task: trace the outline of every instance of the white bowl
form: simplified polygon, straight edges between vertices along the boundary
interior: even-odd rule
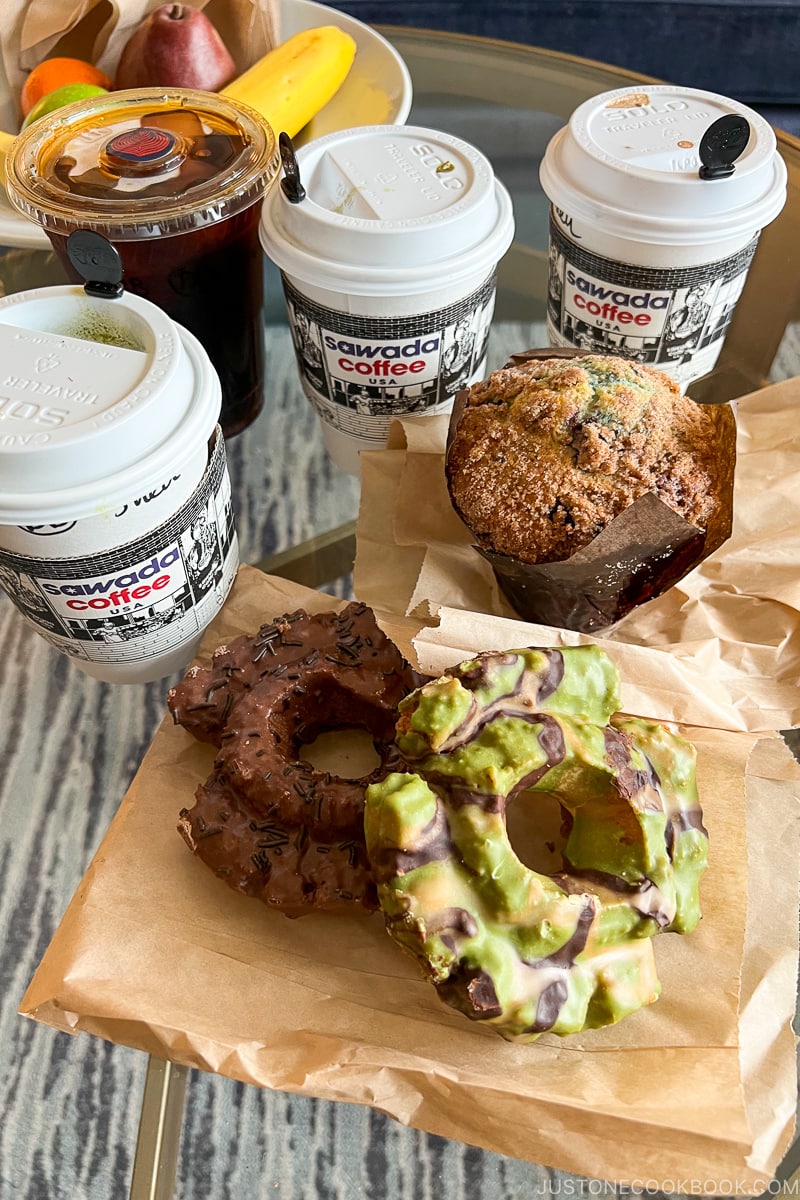
[[[397,51],[372,28],[352,17],[316,0],[281,0],[281,37],[286,38],[305,29],[326,25],[336,25],[350,34],[356,42],[357,52],[351,71],[339,91],[296,138],[298,143],[343,129],[372,124],[404,124],[412,103],[412,88],[408,69]],[[50,248],[49,240],[41,228],[16,212],[9,203],[4,190],[0,186],[0,246],[35,248]]]
[[[353,66],[344,84],[324,108],[317,114],[296,139],[300,143],[337,131],[364,125],[405,123],[412,104],[412,86],[408,69],[397,51],[371,27],[352,17],[316,0],[281,0],[281,37],[286,38],[302,30],[328,24],[336,25],[351,35],[356,43],[357,51]]]

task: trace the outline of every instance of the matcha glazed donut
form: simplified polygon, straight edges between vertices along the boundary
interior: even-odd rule
[[[660,991],[650,937],[660,931],[690,932],[701,917],[697,887],[707,862],[707,838],[696,788],[694,747],[662,725],[619,715],[619,682],[616,667],[600,648],[524,649],[478,655],[410,694],[400,703],[396,742],[409,768],[368,787],[365,820],[366,843],[388,931],[396,942],[415,957],[445,1003],[509,1036],[531,1041],[547,1030],[562,1035],[611,1024],[658,998]],[[510,845],[505,818],[507,801],[523,791],[552,794],[561,805],[567,830],[563,873],[545,876],[523,865]]]

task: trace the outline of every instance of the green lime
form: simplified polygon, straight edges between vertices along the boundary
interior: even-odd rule
[[[108,90],[97,85],[82,83],[63,85],[42,97],[30,110],[21,126],[22,131],[35,121],[49,113],[68,104],[94,96],[108,94]]]

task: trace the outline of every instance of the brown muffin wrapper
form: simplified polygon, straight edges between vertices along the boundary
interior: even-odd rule
[[[585,546],[566,560],[531,565],[477,545],[473,548],[490,563],[502,593],[519,616],[528,621],[590,633],[617,623],[636,607],[664,593],[698,565],[730,537],[733,517],[733,484],[736,453],[736,421],[730,404],[710,406],[716,428],[720,469],[720,504],[705,531],[689,523],[651,492],[640,497]],[[548,348],[514,354],[505,367],[517,366],[531,359],[585,357],[584,350]],[[464,388],[455,397],[447,438],[448,451],[469,392]]]

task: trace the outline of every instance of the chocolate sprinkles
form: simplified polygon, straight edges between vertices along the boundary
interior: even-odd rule
[[[184,833],[188,845],[217,874],[220,867],[230,868],[227,885],[292,914],[312,908],[376,907],[376,894],[363,838],[364,787],[385,774],[384,755],[396,766],[398,759],[393,740],[397,703],[420,682],[394,645],[384,635],[366,605],[353,603],[336,612],[311,614],[300,608],[261,625],[256,636],[234,638],[214,654],[210,669],[193,668],[167,698],[175,721],[197,737],[218,747],[213,774],[198,792],[195,807],[187,814]],[[360,729],[371,735],[380,761],[363,779],[344,779],[325,771],[319,772],[301,756],[323,730]],[[230,817],[225,825],[209,816],[222,799]],[[197,839],[196,815],[206,821],[206,837]],[[270,819],[268,835],[257,833],[264,816]],[[225,837],[207,831],[222,829]]]

